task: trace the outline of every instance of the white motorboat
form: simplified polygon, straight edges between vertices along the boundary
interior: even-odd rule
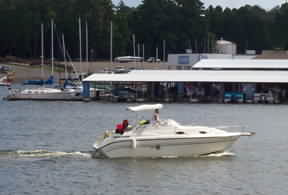
[[[97,140],[93,146],[95,150],[95,156],[102,155],[109,158],[148,158],[181,157],[196,157],[209,154],[223,152],[230,148],[233,143],[241,136],[250,136],[254,133],[246,132],[229,132],[216,128],[201,126],[182,126],[175,121],[170,119],[171,120],[162,120],[159,122],[153,122],[149,124],[138,124],[122,134],[118,134],[112,131],[106,131],[103,137]],[[135,107],[129,107],[128,110],[136,112],[144,110],[153,110],[162,108],[162,104],[158,104],[154,105],[143,105]]]
[[[4,99],[9,100],[49,100],[60,100],[69,101],[82,100],[82,97],[79,90],[72,89],[68,89],[52,88],[40,87],[42,88],[33,88],[21,90],[17,89],[10,89],[9,91],[9,95]]]

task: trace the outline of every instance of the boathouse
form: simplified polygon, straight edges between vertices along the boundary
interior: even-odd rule
[[[286,92],[288,89],[288,60],[265,60],[223,59],[219,60],[216,59],[212,60],[202,60],[194,65],[192,70],[134,70],[124,74],[105,74],[97,73],[88,77],[83,80],[84,93],[83,94],[85,98],[92,98],[101,99],[110,98],[117,95],[109,94],[109,92],[98,91],[92,94],[90,88],[96,88],[100,86],[110,86],[110,89],[130,89],[135,93],[125,92],[122,96],[128,95],[126,101],[156,101],[179,102],[221,102],[256,103],[260,102],[271,103],[282,103],[288,100]]]

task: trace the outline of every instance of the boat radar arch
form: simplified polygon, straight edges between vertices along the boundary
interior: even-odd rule
[[[142,105],[138,106],[128,107],[127,110],[135,112],[142,111],[150,110],[161,109],[163,108],[163,105],[161,104],[154,104],[150,105]]]

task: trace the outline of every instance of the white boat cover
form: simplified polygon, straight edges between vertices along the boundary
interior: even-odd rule
[[[0,77],[0,82],[5,82],[3,81],[7,80],[7,77],[5,76],[1,78]]]
[[[163,105],[161,104],[154,104],[150,105],[144,105],[129,107],[127,109],[134,112],[149,110],[162,109],[163,107]]]

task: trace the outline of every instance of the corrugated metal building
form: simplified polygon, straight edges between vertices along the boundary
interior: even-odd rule
[[[89,88],[90,84],[109,83],[118,86],[128,86],[136,88],[143,88],[147,89],[146,97],[150,100],[155,100],[159,96],[160,100],[164,98],[173,96],[174,101],[195,98],[208,100],[220,102],[225,100],[225,93],[241,93],[244,98],[252,102],[255,94],[272,94],[274,98],[281,99],[283,101],[287,99],[286,92],[288,85],[288,60],[252,60],[226,59],[202,60],[194,65],[193,70],[135,70],[125,74],[94,74],[83,80],[84,88]],[[91,94],[83,94],[88,97]],[[157,90],[161,91],[158,94]]]

